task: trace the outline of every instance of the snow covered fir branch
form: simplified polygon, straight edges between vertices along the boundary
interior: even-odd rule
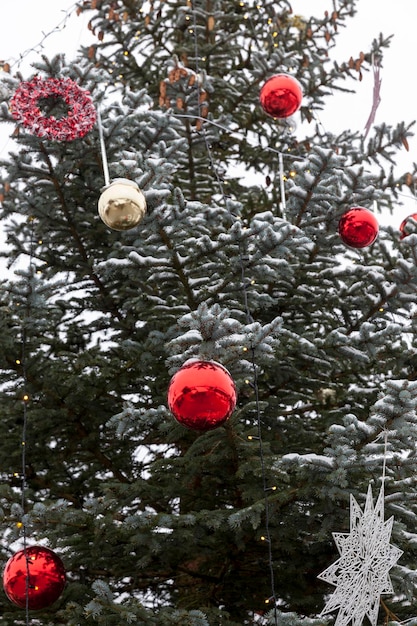
[[[361,77],[389,54],[390,37],[380,35],[346,59],[335,59],[339,31],[349,26],[361,0],[333,0],[333,8],[321,16],[295,15],[288,0],[260,3],[244,0],[79,0],[75,12],[88,18],[92,45],[82,45],[76,57],[37,55],[29,75],[5,63],[0,82],[0,120],[13,138],[12,149],[0,160],[1,278],[0,289],[0,417],[5,432],[0,444],[0,532],[5,594],[0,596],[1,624],[184,626],[320,626],[331,624],[415,623],[417,520],[417,364],[416,355],[417,283],[417,211],[403,225],[385,221],[416,183],[415,164],[403,172],[396,163],[412,136],[413,122],[374,123],[365,134],[350,129],[348,109],[343,133],[327,131],[317,119],[329,99],[352,91]],[[273,115],[259,93],[277,75],[296,80],[296,111]],[[341,221],[355,207],[372,216],[365,226],[352,219],[345,228],[359,229],[360,240],[347,240]],[[218,424],[195,421],[214,399],[229,409]],[[196,383],[214,365],[229,385],[227,392]],[[191,363],[197,365],[187,383],[170,395],[175,376]],[[46,570],[53,564],[54,586],[41,571],[33,581],[39,555]],[[48,599],[41,607],[34,599],[42,590]],[[189,400],[186,426],[180,419]],[[15,564],[23,546],[23,566]]]

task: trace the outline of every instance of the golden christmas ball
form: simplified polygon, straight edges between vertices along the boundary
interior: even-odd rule
[[[146,199],[136,183],[128,179],[118,178],[111,182],[103,191],[98,202],[98,212],[101,218],[106,225],[113,230],[122,231],[134,228],[142,219],[146,212]]]

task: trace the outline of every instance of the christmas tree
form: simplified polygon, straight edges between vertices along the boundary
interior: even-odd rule
[[[379,619],[404,620],[413,616],[417,539],[416,372],[417,239],[412,218],[401,235],[398,227],[381,225],[374,244],[348,247],[338,232],[339,222],[352,207],[363,207],[379,217],[400,202],[398,193],[414,184],[414,172],[397,172],[395,156],[406,148],[412,124],[376,125],[366,135],[348,129],[336,136],[316,121],[331,94],[355,89],[355,82],[377,62],[381,68],[389,39],[381,36],[343,62],[331,60],[338,33],[354,17],[356,0],[335,0],[333,10],[321,16],[296,16],[286,0],[261,5],[248,0],[81,0],[77,12],[89,16],[94,43],[81,49],[77,59],[39,57],[30,76],[3,72],[1,120],[12,125],[15,147],[1,163],[1,221],[6,240],[2,254],[10,272],[1,282],[1,418],[5,438],[0,442],[2,564],[24,545],[47,546],[63,560],[67,582],[58,600],[41,610],[17,607],[1,594],[1,624],[212,626],[323,624],[335,616],[319,617],[333,588],[317,577],[339,556],[331,533],[348,531],[351,493],[362,508],[370,484],[376,497],[385,471],[385,515],[395,517],[391,541],[404,553],[390,573],[395,593],[385,598]],[[224,423],[208,430],[185,427],[173,416],[166,397],[171,380],[190,359],[218,363],[229,371],[237,392],[237,407]],[[97,202],[107,182],[137,183],[146,203],[146,213],[134,228],[111,229],[98,215]],[[259,91],[269,78],[281,73],[296,78],[304,91],[301,106],[293,117],[271,117],[260,104]],[[95,126],[80,132],[87,115],[62,88],[73,83],[90,98],[98,115]],[[33,98],[33,87],[56,78],[57,93],[40,92],[24,118],[10,102],[26,80],[22,104]],[[55,129],[72,119],[74,136],[42,132],[38,121],[48,119]]]

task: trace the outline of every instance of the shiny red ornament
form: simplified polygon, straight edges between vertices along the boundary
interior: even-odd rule
[[[406,217],[401,223],[399,228],[401,235],[400,239],[404,239],[407,235],[417,233],[417,229],[415,225],[413,225],[410,221],[411,219],[416,221],[417,223],[417,212]]]
[[[294,114],[301,106],[303,94],[301,85],[296,78],[286,74],[277,74],[268,79],[262,87],[260,91],[260,103],[265,112],[269,115],[275,118],[285,118]]]
[[[179,423],[192,430],[205,432],[221,426],[231,415],[236,405],[237,395],[235,384],[228,371],[221,365],[213,361],[192,360],[185,363],[172,378],[168,390],[168,406],[172,413]]]
[[[10,109],[13,117],[34,134],[40,137],[52,140],[70,141],[85,136],[93,127],[96,120],[96,111],[93,105],[89,92],[80,88],[72,79],[68,78],[59,79],[55,78],[42,79],[37,75],[30,81],[25,81],[21,83],[10,101]],[[40,101],[50,99],[62,100],[68,109],[67,115],[59,119],[53,116],[43,116],[39,107]]]
[[[374,214],[370,211],[361,207],[352,207],[340,219],[338,228],[340,237],[345,244],[353,248],[363,248],[371,245],[377,238],[379,230],[378,222]]]
[[[65,571],[61,559],[50,549],[40,546],[31,546],[14,554],[7,562],[3,574],[3,588],[10,601],[19,607],[26,608],[26,601],[29,609],[34,610],[44,609],[54,603],[62,593],[65,585]]]

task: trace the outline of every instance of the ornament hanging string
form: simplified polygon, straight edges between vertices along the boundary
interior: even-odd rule
[[[108,164],[106,149],[104,137],[104,133],[101,115],[100,107],[97,107],[97,121],[101,151],[102,163],[104,179],[106,188],[110,184],[110,180]]]
[[[388,445],[388,432],[385,428],[383,432],[384,440],[384,452],[383,457],[382,474],[381,481],[383,488],[385,484],[386,474],[387,451]]]
[[[266,603],[273,602],[274,618],[274,626],[278,626],[278,615],[273,562],[272,545],[270,527],[270,508],[268,495],[271,489],[267,486],[264,449],[262,437],[262,427],[258,380],[258,369],[256,364],[255,351],[254,346],[250,345],[250,361],[252,369],[252,382],[250,383],[255,395],[255,405],[256,419],[262,481],[262,485],[264,496],[265,518],[265,539],[268,549],[268,566],[270,579],[271,595],[266,601]],[[239,255],[241,275],[241,281],[246,319],[248,324],[253,322],[249,304],[247,291],[248,283],[246,277],[244,257],[244,251],[240,242],[239,247]],[[203,123],[200,131],[202,134],[207,152],[210,165],[219,187],[223,202],[227,206],[227,199],[224,191],[222,182],[218,174],[211,151],[209,142],[205,132],[204,124]],[[193,24],[195,67],[197,75],[199,75],[199,55],[197,31],[197,17],[194,2],[190,1],[192,10]],[[197,92],[198,112],[198,117],[201,119],[200,88],[198,79],[195,84]]]

